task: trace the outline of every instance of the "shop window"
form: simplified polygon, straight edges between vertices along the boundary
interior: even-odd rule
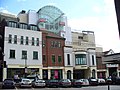
[[[15,58],[15,50],[10,50],[10,58]]]

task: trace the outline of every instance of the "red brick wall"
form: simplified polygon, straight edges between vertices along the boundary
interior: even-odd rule
[[[48,38],[50,37],[45,37],[48,36],[48,33],[42,33],[42,39],[45,40],[46,44],[45,47],[42,48],[42,54],[46,56],[46,62],[43,62],[43,66],[45,67],[50,66],[64,66],[64,52],[65,40],[62,38],[54,38],[53,34],[52,37]],[[61,48],[57,48],[59,47],[55,48],[55,46],[53,49],[51,46],[51,41],[60,41],[61,43]],[[52,55],[55,55],[55,61],[56,61],[53,65],[52,60]],[[60,64],[58,61],[58,56],[61,56],[62,60]]]

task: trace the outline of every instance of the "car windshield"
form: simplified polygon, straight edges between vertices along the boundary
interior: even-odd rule
[[[51,80],[48,82],[58,82],[58,80]]]
[[[62,82],[69,82],[71,81],[67,79],[63,79],[65,80],[62,80]]]
[[[46,82],[43,80],[37,80],[37,82]]]
[[[23,82],[31,82],[28,80],[23,80]]]

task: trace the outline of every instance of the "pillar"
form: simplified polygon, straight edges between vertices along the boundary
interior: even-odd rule
[[[7,78],[7,68],[3,68],[3,80]]]
[[[42,70],[43,69],[39,68],[40,79],[42,79]]]
[[[50,69],[48,69],[48,78],[49,80],[51,76]]]

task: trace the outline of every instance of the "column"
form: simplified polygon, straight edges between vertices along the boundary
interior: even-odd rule
[[[63,79],[65,79],[65,71],[66,70],[62,69],[63,75]]]
[[[43,69],[39,68],[40,79],[42,79],[42,70]]]
[[[49,80],[51,76],[50,69],[48,69],[48,78]]]
[[[119,77],[119,69],[117,67],[117,77]]]
[[[109,69],[107,67],[106,72],[106,78],[109,77]]]
[[[7,68],[3,68],[3,80],[7,78]]]

